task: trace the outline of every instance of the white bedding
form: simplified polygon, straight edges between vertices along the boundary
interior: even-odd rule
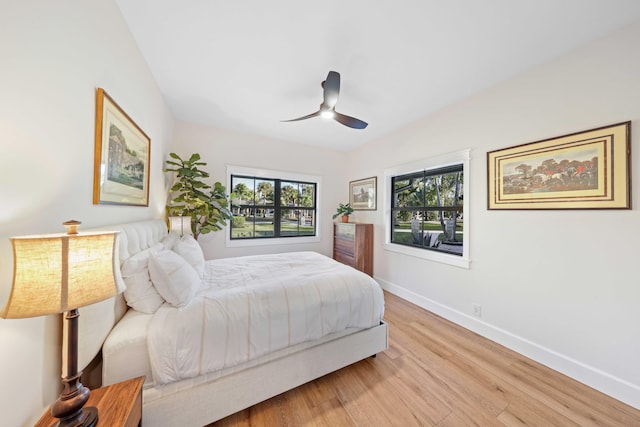
[[[145,386],[152,384],[152,376],[147,344],[148,326],[153,315],[139,312],[130,308],[116,325],[105,341],[102,348],[103,364],[102,369],[103,385],[112,384],[142,375],[146,376]]]
[[[242,364],[279,350],[351,328],[360,329],[375,326],[381,322],[384,310],[383,293],[378,284],[367,275],[314,252],[292,253],[231,258],[206,261],[203,285],[196,296],[188,305],[178,308],[165,304],[154,314],[149,323],[148,347],[154,383],[158,385],[206,374]]]

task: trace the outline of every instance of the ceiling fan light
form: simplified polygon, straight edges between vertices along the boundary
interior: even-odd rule
[[[325,118],[326,119],[330,119],[334,118],[334,114],[335,115],[333,110],[325,110],[320,113],[321,117]]]

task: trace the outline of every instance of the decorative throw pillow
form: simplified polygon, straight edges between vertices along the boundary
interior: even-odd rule
[[[204,272],[205,258],[202,249],[197,241],[190,235],[185,235],[177,241],[173,247],[173,250],[182,257],[197,271],[200,276],[202,276]]]
[[[125,300],[129,306],[139,312],[152,314],[165,302],[151,282],[148,266],[149,255],[152,250],[162,248],[161,244],[156,244],[154,247],[138,253],[124,261],[121,268],[121,273],[126,286],[124,293]]]
[[[149,258],[149,271],[152,282],[160,295],[169,303],[175,307],[181,307],[187,305],[195,295],[201,284],[200,277],[193,267],[184,260],[181,256],[174,252],[166,249],[162,249],[157,251],[152,251]]]
[[[170,232],[161,242],[164,247],[165,248],[169,250],[173,250],[176,243],[180,240],[180,236],[175,232]]]

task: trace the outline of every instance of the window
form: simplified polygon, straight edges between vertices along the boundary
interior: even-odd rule
[[[391,242],[454,254],[461,256],[462,252],[463,238],[462,234],[463,226],[462,184],[463,180],[463,168],[461,164],[437,170],[429,170],[398,176],[392,177],[392,220],[393,226],[391,238]]]
[[[299,243],[305,238],[309,241],[318,241],[317,219],[318,181],[316,177],[278,172],[236,167],[229,167],[230,204],[233,217],[231,222],[228,242],[250,241],[254,243],[261,240],[263,244],[284,243]]]
[[[386,171],[387,179],[387,189],[386,194],[388,206],[387,234],[385,249],[465,267],[468,267],[468,233],[466,221],[468,213],[464,195],[469,187],[464,175],[468,173],[468,150],[434,159],[424,160]]]

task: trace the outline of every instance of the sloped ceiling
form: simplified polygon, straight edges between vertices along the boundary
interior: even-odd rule
[[[328,0],[317,2],[299,0],[116,0],[128,25],[166,100],[177,119],[289,141],[347,151],[399,128],[463,98],[607,34],[640,18],[640,1],[635,0]],[[282,121],[315,112],[322,101],[321,83],[331,69],[340,73],[342,86],[336,110],[369,122],[365,130],[355,130],[321,118],[288,123]]]

